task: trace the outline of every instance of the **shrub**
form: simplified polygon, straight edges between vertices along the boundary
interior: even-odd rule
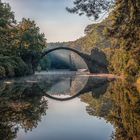
[[[0,66],[0,79],[5,77],[5,71],[4,67]]]
[[[25,63],[21,58],[17,57],[12,57],[13,60],[15,64],[14,63],[14,68],[15,76],[23,76],[28,74],[29,73],[29,69],[27,65],[26,63],[25,65]]]
[[[10,57],[8,57],[2,56],[4,57],[0,57],[0,64],[3,68],[4,66],[6,76],[9,77],[13,77],[14,75],[14,69],[11,62],[12,60],[11,61]]]
[[[17,76],[15,77],[22,76],[23,76],[29,73],[29,69],[27,65],[21,58],[13,56],[13,57],[6,56],[2,56],[1,58],[0,56],[0,65],[1,69],[0,71],[4,71],[0,73],[2,74],[0,75],[5,75],[7,77],[12,77]]]

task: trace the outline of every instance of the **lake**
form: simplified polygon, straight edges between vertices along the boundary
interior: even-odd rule
[[[41,72],[31,76],[21,78],[11,79],[4,80],[0,82],[0,140],[139,140],[140,138],[140,88],[134,84],[124,80],[104,77],[94,76],[89,75],[85,73],[79,73],[69,71],[65,72],[58,71],[58,72],[52,71],[54,72]]]

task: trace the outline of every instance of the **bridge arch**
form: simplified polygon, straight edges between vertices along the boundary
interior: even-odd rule
[[[45,97],[58,101],[66,101],[71,100],[77,97],[79,97],[79,96],[84,94],[87,93],[91,92],[92,95],[95,99],[95,97],[98,98],[99,96],[104,94],[104,92],[105,94],[107,89],[109,85],[110,80],[111,81],[115,79],[110,79],[102,78],[97,80],[97,77],[93,78],[95,77],[92,78],[88,77],[88,80],[82,89],[74,95],[69,97],[64,98],[60,98],[53,96],[49,94],[41,88],[40,88],[44,94]],[[99,89],[100,87],[100,91]]]
[[[41,58],[42,58],[48,54],[54,51],[59,50],[68,50],[73,52],[79,55],[84,61],[88,68],[88,71],[91,72],[90,69],[90,68],[87,62],[87,58],[85,58],[85,56],[86,54],[84,54],[81,52],[75,49],[67,47],[59,47],[51,49],[50,49],[42,53]],[[87,55],[87,56],[88,56],[89,55]]]

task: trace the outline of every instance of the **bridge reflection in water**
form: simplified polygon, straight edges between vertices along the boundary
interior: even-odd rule
[[[97,98],[101,94],[105,93],[108,85],[109,80],[107,78],[91,77],[87,76],[89,75],[65,75],[61,76],[59,75],[55,75],[53,78],[52,74],[49,78],[49,75],[47,78],[49,79],[43,85],[38,83],[39,88],[40,88],[46,97],[56,100],[61,101],[65,101],[73,99],[85,93],[91,92],[92,94],[92,96],[96,96]]]
[[[136,88],[134,85],[127,82],[118,80],[119,81],[109,82],[114,79],[101,78],[96,76],[92,77],[85,74],[79,74],[67,72],[59,73],[51,72],[53,73],[43,73],[37,74],[33,76],[23,78],[1,81],[0,84],[0,138],[8,140],[24,138],[22,139],[29,139],[33,140],[42,138],[47,139],[51,138],[54,140],[59,139],[63,140],[68,139],[74,139],[78,136],[80,140],[85,140],[88,136],[88,140],[96,139],[101,140],[105,140],[110,138],[113,133],[117,140],[134,139],[139,140],[140,132],[140,104],[140,97],[139,88]],[[56,138],[52,138],[55,134]],[[62,132],[63,129],[63,135],[60,135]],[[24,133],[23,130],[28,133]]]
[[[106,78],[102,78],[97,76],[92,77],[84,74],[84,73],[69,72],[70,71],[64,72],[64,70],[61,74],[61,72],[46,72],[36,73],[36,75],[25,78],[13,80],[11,81],[5,81],[4,83],[15,85],[20,85],[25,84],[23,85],[29,87],[34,90],[34,93],[31,94],[40,94],[49,98],[60,101],[65,101],[73,99],[85,93],[91,92],[92,96],[94,96],[99,97],[100,95],[105,93],[108,86],[108,83],[110,80]],[[33,96],[35,95],[30,95]]]

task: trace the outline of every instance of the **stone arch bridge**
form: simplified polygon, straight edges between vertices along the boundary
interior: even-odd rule
[[[41,58],[42,58],[52,52],[58,50],[68,50],[73,52],[77,54],[84,60],[87,65],[88,69],[90,73],[108,73],[107,66],[107,62],[105,54],[97,49],[94,49],[92,50],[90,55],[86,53],[84,53],[75,49],[67,47],[58,47],[56,48],[50,49],[43,52],[41,56]],[[98,56],[99,58],[96,57],[96,56],[98,52]]]

